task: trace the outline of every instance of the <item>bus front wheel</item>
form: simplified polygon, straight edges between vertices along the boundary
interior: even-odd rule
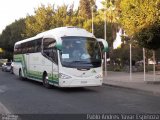
[[[48,88],[49,90],[51,88],[51,84],[50,86],[48,79],[48,75],[45,73],[44,72],[43,79],[43,83],[44,87]]]

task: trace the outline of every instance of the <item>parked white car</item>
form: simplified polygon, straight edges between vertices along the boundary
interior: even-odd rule
[[[2,66],[2,71],[10,72],[11,70],[11,62],[6,62],[8,63],[4,63]]]

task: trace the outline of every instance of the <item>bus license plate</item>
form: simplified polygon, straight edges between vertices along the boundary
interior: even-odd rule
[[[82,84],[86,84],[88,82],[86,81],[81,81]]]

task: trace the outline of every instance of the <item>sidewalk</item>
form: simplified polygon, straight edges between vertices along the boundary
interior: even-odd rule
[[[160,95],[160,72],[156,72],[155,82],[153,76],[153,72],[146,73],[146,81],[144,81],[144,77],[143,72],[133,73],[132,74],[132,79],[130,79],[130,74],[125,72],[115,72],[107,71],[107,73],[104,77],[104,84],[107,85],[116,87],[120,87],[124,88],[131,89],[135,90],[140,91],[151,93],[156,95]]]

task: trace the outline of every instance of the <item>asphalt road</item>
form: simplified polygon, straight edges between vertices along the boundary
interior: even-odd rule
[[[44,88],[42,84],[40,83],[29,80],[22,81],[18,79],[15,75],[5,72],[0,72],[0,102],[13,114],[65,114],[72,113],[76,114],[85,113],[160,113],[160,96],[154,96],[154,95],[121,88],[112,87],[103,85],[102,87],[96,87],[76,88],[65,89],[54,87],[52,89],[48,89]]]

